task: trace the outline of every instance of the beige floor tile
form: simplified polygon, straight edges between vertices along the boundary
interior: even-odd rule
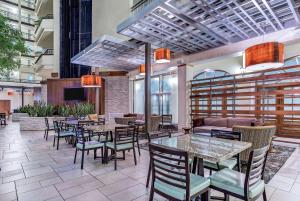
[[[296,182],[295,182],[293,186],[294,187],[292,187],[290,192],[294,194],[298,194],[300,197],[300,183]]]
[[[109,197],[110,200],[115,201],[130,201],[135,199],[141,196],[146,194],[148,192],[144,185],[140,184],[137,185],[132,187],[131,187],[125,190],[118,193],[114,194],[110,196]]]
[[[0,194],[0,200],[3,201],[10,201],[17,200],[17,195],[15,191],[13,192],[2,194]]]
[[[300,199],[299,195],[291,193],[292,192],[288,192],[278,189],[273,193],[273,194],[270,200],[271,201],[299,201]]]
[[[118,192],[122,191],[130,187],[137,185],[139,183],[138,181],[131,178],[127,178],[125,179],[119,180],[118,182],[111,184],[103,186],[105,187],[100,188],[100,191],[106,195],[111,195]]]
[[[61,173],[59,173],[59,176],[65,181],[72,180],[72,179],[88,175],[88,173],[84,170],[78,169],[74,169],[76,170],[72,170]]]
[[[123,174],[118,171],[114,171],[103,175],[101,175],[97,176],[97,177],[100,181],[106,185],[110,184],[115,183],[123,179],[125,179],[129,177]]]
[[[18,197],[19,199],[19,201],[36,201],[47,200],[56,197],[60,196],[59,195],[55,188],[52,186],[48,187],[42,188],[27,192],[23,193],[20,193]]]
[[[35,182],[37,183],[32,183],[28,184],[20,185],[17,186],[17,191],[18,193],[22,193],[34,190],[40,188],[41,188],[41,186],[39,182]]]
[[[15,187],[15,186],[14,182],[9,182],[11,183],[0,184],[0,194],[4,194],[8,193],[13,192],[16,190]]]
[[[82,200],[87,201],[109,201],[109,199],[99,191],[97,190],[92,190],[94,191],[90,191],[78,196],[73,197],[66,200],[67,201],[84,201]]]

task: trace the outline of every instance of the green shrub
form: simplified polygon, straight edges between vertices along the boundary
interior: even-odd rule
[[[52,104],[47,105],[43,102],[39,102],[39,103],[32,105],[26,105],[15,110],[18,113],[26,113],[31,117],[50,117],[54,115],[62,116],[66,117],[70,116],[83,117],[88,116],[86,115],[91,114],[95,113],[94,106],[94,105],[86,103],[78,104],[72,105],[74,106],[66,105],[50,105]]]

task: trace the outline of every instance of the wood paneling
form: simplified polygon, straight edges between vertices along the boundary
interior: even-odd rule
[[[300,66],[293,66],[274,69],[270,69],[263,71],[217,77],[191,81],[191,118],[200,117],[255,117],[262,120],[267,124],[276,124],[277,128],[278,134],[291,137],[291,136],[300,138]]]
[[[70,78],[66,79],[48,79],[47,82],[47,100],[48,104],[52,104],[57,105],[66,104],[71,105],[79,103],[78,101],[65,101],[64,98],[64,88],[80,88],[81,86],[81,82],[80,78]],[[86,100],[85,102],[92,104],[95,104],[96,100],[96,89],[94,88],[85,88]],[[105,103],[104,99],[105,93],[104,95],[105,81],[106,80],[102,79],[102,86],[100,89],[99,97],[100,103],[99,110],[99,114],[104,114]]]
[[[0,100],[0,113],[6,113],[8,115],[10,113],[11,109],[11,101],[9,100]]]

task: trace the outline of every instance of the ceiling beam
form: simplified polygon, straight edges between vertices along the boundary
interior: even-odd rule
[[[295,9],[297,8],[293,0],[286,0],[288,5],[289,5],[289,9],[290,7],[292,14],[293,12],[293,16],[294,16],[297,23],[298,24],[300,24],[300,15],[298,10]]]
[[[279,25],[281,29],[284,29],[284,26],[283,25],[278,18],[269,4],[266,0],[262,0],[262,2],[263,2],[265,6],[268,10],[272,16],[276,21],[278,25]]]
[[[181,14],[179,10],[168,4],[162,4],[161,7],[164,8],[169,11],[173,13],[172,14],[180,18],[190,24],[194,26],[200,30],[213,37],[225,44],[227,44],[229,41],[204,25],[200,23],[199,23],[192,19],[185,16],[186,15]]]
[[[274,31],[278,31],[278,29],[274,23],[272,22],[271,21],[267,15],[265,13],[256,0],[252,0],[253,3],[260,12],[262,14],[266,20],[266,22],[267,20],[272,27],[273,27]]]

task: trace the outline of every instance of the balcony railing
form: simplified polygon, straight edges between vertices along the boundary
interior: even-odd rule
[[[131,11],[135,13],[136,12],[143,8],[153,1],[154,0],[134,0],[133,2],[133,6],[131,7]]]
[[[19,15],[5,10],[0,9],[0,13],[6,17],[7,18],[14,21],[19,21]],[[24,23],[28,24],[33,26],[35,21],[33,18],[25,16],[21,16],[21,22]]]
[[[35,37],[34,34],[29,33],[25,32],[22,32],[22,35],[25,40],[34,41],[35,41]]]
[[[35,62],[36,65],[38,62],[42,57],[42,56],[47,55],[54,55],[54,53],[53,49],[47,49],[43,52],[45,53],[43,53],[39,56]]]
[[[0,82],[6,82],[21,83],[25,83],[36,84],[40,84],[40,81],[38,80],[34,80],[22,79],[6,78],[0,78]]]
[[[44,19],[53,19],[53,15],[51,14],[49,14],[41,18],[36,22],[36,27],[35,32],[36,34],[41,24]]]
[[[21,0],[21,6],[24,8],[26,8],[33,11],[35,8],[35,2],[32,0]],[[18,6],[19,2],[18,0],[1,0],[1,1],[12,4],[13,5]]]

